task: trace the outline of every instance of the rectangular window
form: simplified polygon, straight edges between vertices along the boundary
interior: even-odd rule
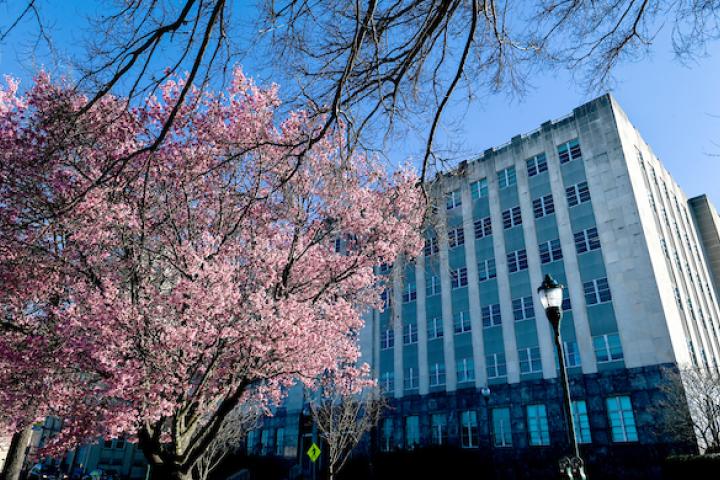
[[[541,153],[527,160],[526,161],[527,167],[528,177],[532,177],[547,171],[547,162],[545,153]]]
[[[560,163],[563,164],[570,162],[570,161],[582,158],[582,154],[579,142],[577,138],[560,145],[557,147]]]
[[[490,304],[488,305],[484,305],[481,309],[481,313],[483,325],[483,328],[487,328],[500,325],[501,323],[501,313],[499,304]]]
[[[387,329],[381,333],[381,349],[389,349],[394,348],[394,329]]]
[[[478,265],[478,277],[479,283],[489,279],[496,278],[496,269],[495,258],[481,261]]]
[[[418,334],[417,325],[414,323],[408,323],[404,325],[403,332],[403,343],[406,345],[417,343],[418,339]]]
[[[261,451],[263,455],[269,455],[273,452],[271,437],[272,432],[271,429],[263,429],[261,435]]]
[[[596,279],[589,282],[583,282],[586,305],[592,305],[611,301],[611,295],[608,283],[607,278],[603,277],[603,278]]]
[[[467,273],[467,267],[462,267],[456,270],[452,270],[450,273],[451,277],[451,287],[454,289],[463,287],[467,286],[468,282]]]
[[[533,301],[531,296],[526,296],[528,297],[523,297],[512,300],[514,321],[518,321],[526,320],[534,318]]]
[[[508,447],[512,446],[512,432],[510,418],[510,412],[509,408],[496,408],[492,410],[493,440],[495,447]]]
[[[576,432],[576,441],[580,444],[586,444],[591,443],[591,434],[588,415],[587,411],[586,402],[582,400],[572,401],[572,411]]]
[[[456,190],[446,193],[446,206],[447,210],[450,210],[462,206],[461,190]]]
[[[456,363],[457,383],[471,382],[475,381],[474,361],[472,357],[466,357],[468,358],[457,359]]]
[[[439,276],[429,275],[426,278],[426,297],[429,297],[441,294],[441,280]]]
[[[381,385],[384,392],[388,393],[394,390],[394,372],[383,372],[381,376]]]
[[[464,411],[461,415],[461,442],[462,448],[478,448],[478,430],[477,415],[475,411]]]
[[[405,419],[405,447],[408,449],[412,449],[420,444],[419,416],[406,416]]]
[[[284,428],[281,427],[276,430],[275,454],[277,456],[284,456],[285,439],[284,438]]]
[[[622,347],[619,336],[616,332],[611,334],[606,334],[593,337],[593,344],[597,361],[599,363],[603,363],[612,361],[621,360],[624,358]]]
[[[425,256],[430,256],[439,253],[439,246],[437,237],[431,237],[425,239],[425,243],[424,252]]]
[[[463,333],[471,331],[471,325],[469,313],[465,311],[459,311],[454,317],[454,331],[456,334]]]
[[[447,429],[447,416],[444,414],[431,414],[431,429],[432,433],[431,437],[431,441],[433,445],[443,445],[447,443],[448,430]]]
[[[561,246],[559,239],[556,239],[539,244],[539,252],[542,265],[555,261],[561,260],[563,257]]]
[[[606,401],[613,442],[633,442],[638,441],[638,436],[630,397],[626,396],[608,397]]]
[[[555,212],[553,199],[551,193],[533,200],[533,209],[535,218],[541,218],[547,215],[553,214]]]
[[[256,447],[257,441],[257,430],[252,430],[248,432],[246,440],[246,449],[247,455],[253,455],[257,453]]]
[[[440,363],[436,363],[431,365],[430,364],[429,383],[430,386],[440,386],[446,384],[446,378],[445,365]]]
[[[579,254],[598,249],[601,247],[597,230],[595,227],[583,230],[574,234],[574,239],[577,252]]]
[[[482,178],[470,184],[472,198],[475,199],[483,198],[488,196],[488,184],[486,178]]]
[[[442,318],[434,317],[428,321],[428,339],[430,340],[443,337],[443,327]]]
[[[474,221],[474,234],[476,239],[483,238],[492,235],[492,230],[491,217],[489,216]]]
[[[514,166],[512,166],[497,172],[498,179],[499,189],[507,188],[516,184],[516,174]]]
[[[577,342],[573,340],[569,341],[564,341],[564,347],[565,359],[566,367],[577,367],[581,365],[580,360],[578,349]],[[557,356],[557,353],[554,354]]]
[[[581,182],[577,184],[570,186],[566,188],[566,195],[569,207],[573,207],[582,203],[587,202],[591,200],[589,189],[587,182]]]
[[[504,229],[508,229],[522,224],[522,219],[520,207],[516,206],[502,212],[503,221],[503,225]]]
[[[509,272],[512,273],[527,269],[528,267],[527,254],[525,249],[520,249],[507,254],[508,268]]]
[[[381,435],[381,450],[385,452],[391,451],[393,447],[393,418],[385,418],[383,421]]]
[[[464,230],[462,226],[448,230],[448,238],[449,248],[453,248],[459,246],[464,245]]]
[[[404,286],[402,298],[403,303],[408,303],[417,300],[417,290],[415,282],[406,281]]]
[[[532,446],[541,446],[550,444],[549,431],[548,426],[546,409],[545,405],[539,404],[541,405],[527,405],[527,420],[529,436],[529,444]]]
[[[486,366],[488,379],[492,379],[496,378],[505,377],[507,374],[506,368],[505,353],[496,353],[492,354],[486,355]]]
[[[533,373],[542,371],[542,366],[540,356],[540,351],[539,347],[529,347],[527,348],[523,348],[518,350],[519,361],[520,365],[520,372],[523,374]]]
[[[404,390],[410,390],[417,389],[419,385],[418,380],[418,373],[416,369],[412,367],[408,367],[410,368],[405,369],[404,382]]]

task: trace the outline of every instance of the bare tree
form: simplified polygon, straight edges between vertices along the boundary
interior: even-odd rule
[[[248,405],[237,406],[225,420],[206,451],[198,460],[193,469],[193,479],[198,480],[207,480],[212,472],[217,468],[228,455],[237,451],[248,432],[256,428],[263,412],[258,408]]]
[[[310,408],[312,417],[328,450],[328,480],[334,480],[339,471],[343,468],[353,451],[365,435],[377,425],[383,410],[386,406],[386,400],[377,386],[366,387],[361,391],[353,393],[340,382],[336,382],[332,379],[326,378],[318,392],[310,393]]]
[[[532,3],[519,0],[353,0],[263,0],[244,8],[226,0],[130,0],[110,3],[102,15],[90,20],[97,33],[88,42],[85,56],[78,56],[74,68],[78,88],[90,96],[84,112],[110,93],[122,94],[132,100],[155,92],[160,83],[187,71],[187,80],[173,110],[157,130],[149,133],[141,152],[155,149],[164,141],[181,105],[192,101],[190,84],[220,88],[234,62],[251,58],[256,65],[267,63],[275,80],[279,74],[286,87],[294,90],[296,100],[310,106],[323,119],[327,128],[340,121],[348,125],[349,147],[377,147],[375,140],[383,130],[391,135],[397,125],[416,129],[425,141],[422,166],[423,180],[442,160],[434,141],[446,107],[462,90],[469,100],[487,91],[523,92],[528,74],[540,67],[564,66],[583,76],[587,85],[594,89],[605,85],[618,61],[646,54],[661,26],[672,28],[675,50],[682,59],[703,53],[706,43],[720,37],[720,0],[540,0]],[[28,0],[14,7],[16,14],[0,24],[0,43],[5,42],[21,20],[36,22],[39,42],[50,44],[50,30],[45,25],[42,0]],[[98,183],[122,173],[125,160],[101,173]]]
[[[661,431],[677,441],[696,443],[702,452],[712,453],[720,451],[720,374],[715,370],[699,367],[692,368],[668,369],[664,371],[666,380],[660,387],[666,398],[663,402],[656,407],[655,412],[659,420],[658,425]]]

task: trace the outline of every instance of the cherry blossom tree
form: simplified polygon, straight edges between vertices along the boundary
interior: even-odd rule
[[[278,119],[278,87],[260,88],[237,69],[227,91],[218,93],[187,87],[182,79],[168,80],[157,95],[127,109],[127,99],[107,95],[78,117],[87,100],[42,74],[24,95],[11,79],[0,91],[0,298],[3,334],[0,343],[0,401],[3,424],[12,432],[49,413],[64,418],[64,429],[54,440],[58,451],[94,436],[134,435],[158,478],[187,479],[232,410],[247,403],[267,406],[281,400],[288,387],[300,381],[311,386],[319,374],[356,365],[359,355],[357,340],[363,310],[379,306],[380,279],[373,267],[403,254],[416,255],[423,245],[419,234],[426,201],[409,169],[388,173],[370,157],[345,154],[344,133],[298,110]],[[172,116],[176,116],[163,143],[153,150],[131,156]],[[176,108],[178,96],[190,91],[182,108]],[[68,199],[79,199],[66,210]]]

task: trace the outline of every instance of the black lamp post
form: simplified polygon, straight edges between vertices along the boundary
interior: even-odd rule
[[[552,327],[559,365],[560,376],[563,392],[563,403],[567,425],[571,455],[562,458],[559,463],[560,471],[564,478],[572,480],[578,479],[583,480],[587,478],[584,471],[584,464],[581,458],[576,438],[574,419],[572,413],[572,407],[563,346],[560,331],[562,315],[563,286],[556,281],[548,274],[537,291],[548,320]]]
[[[480,392],[485,402],[487,419],[488,437],[488,449],[490,457],[490,461],[493,471],[493,477],[491,478],[496,478],[495,468],[494,453],[494,446],[492,430],[492,424],[491,413],[489,407],[489,400],[491,393],[491,389],[487,385],[481,388]]]

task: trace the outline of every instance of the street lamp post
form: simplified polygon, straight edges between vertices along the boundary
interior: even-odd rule
[[[563,391],[563,404],[567,426],[568,439],[571,449],[571,455],[562,458],[559,463],[560,471],[566,479],[575,480],[585,480],[584,464],[581,458],[575,432],[575,428],[568,379],[565,362],[564,350],[560,332],[562,313],[563,286],[556,281],[548,274],[537,291],[548,320],[552,327],[559,366],[561,384]]]
[[[492,429],[492,422],[491,415],[489,407],[489,401],[491,390],[487,385],[481,388],[480,392],[485,402],[486,410],[488,434],[488,445],[490,457],[490,461],[492,465],[493,473],[493,478],[497,478],[495,471],[494,452],[493,436]]]

